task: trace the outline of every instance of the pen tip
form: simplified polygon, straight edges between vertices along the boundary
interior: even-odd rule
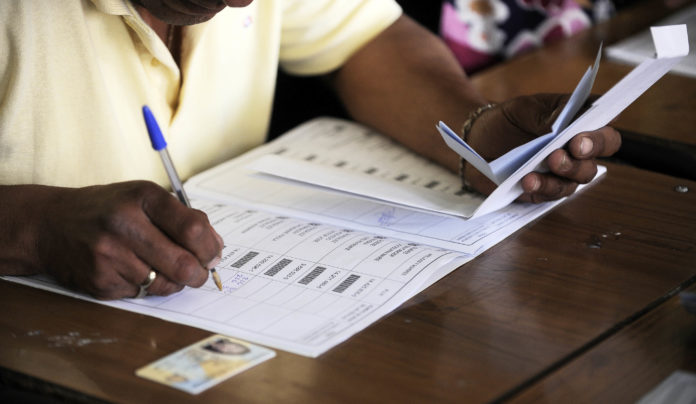
[[[222,283],[220,279],[219,275],[215,269],[213,269],[211,270],[214,281],[217,287],[221,292],[222,290]]]

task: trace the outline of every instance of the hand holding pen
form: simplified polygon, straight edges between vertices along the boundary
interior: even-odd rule
[[[186,206],[191,208],[191,206],[182,184],[166,148],[167,144],[155,119],[153,114],[147,106],[143,106],[142,111],[153,148],[159,153],[173,190],[181,202]],[[147,288],[157,275],[152,269],[146,281],[140,285],[140,292],[137,297],[143,297],[147,292]],[[209,268],[215,283],[219,290],[222,290],[222,284],[219,275],[214,266]]]

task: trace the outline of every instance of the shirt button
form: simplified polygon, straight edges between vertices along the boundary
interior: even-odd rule
[[[158,59],[154,58],[152,58],[150,63],[152,67],[159,67],[160,65],[160,63]]]

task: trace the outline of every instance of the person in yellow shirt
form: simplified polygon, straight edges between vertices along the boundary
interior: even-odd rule
[[[278,65],[290,74],[322,76],[342,101],[352,118],[396,139],[408,147],[456,172],[461,164],[436,133],[433,123],[441,120],[461,126],[473,113],[476,118],[466,138],[486,158],[495,158],[511,148],[547,131],[566,98],[554,95],[525,96],[491,107],[475,89],[444,44],[405,15],[393,0],[74,0],[55,2],[33,0],[0,1],[0,256],[0,273],[22,275],[48,272],[64,285],[104,300],[136,296],[153,268],[158,272],[146,292],[155,295],[169,295],[186,286],[201,286],[219,259],[223,244],[204,213],[184,206],[163,187],[168,183],[157,154],[152,152],[140,108],[147,103],[155,113],[170,145],[169,150],[183,179],[263,143],[267,132]],[[610,127],[576,135],[565,150],[557,150],[548,157],[549,174],[531,173],[523,179],[524,200],[537,202],[567,196],[596,173],[595,157],[611,155],[620,147],[620,134]],[[469,185],[488,193],[493,185],[468,165],[462,173]]]

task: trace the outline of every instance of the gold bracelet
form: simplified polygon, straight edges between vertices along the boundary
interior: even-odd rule
[[[486,111],[495,107],[496,103],[489,103],[479,107],[470,113],[467,119],[462,126],[462,130],[460,136],[467,143],[467,138],[477,118]],[[469,193],[479,194],[479,192],[474,189],[465,178],[465,171],[466,161],[464,158],[460,158],[459,175],[462,182],[462,190]]]

